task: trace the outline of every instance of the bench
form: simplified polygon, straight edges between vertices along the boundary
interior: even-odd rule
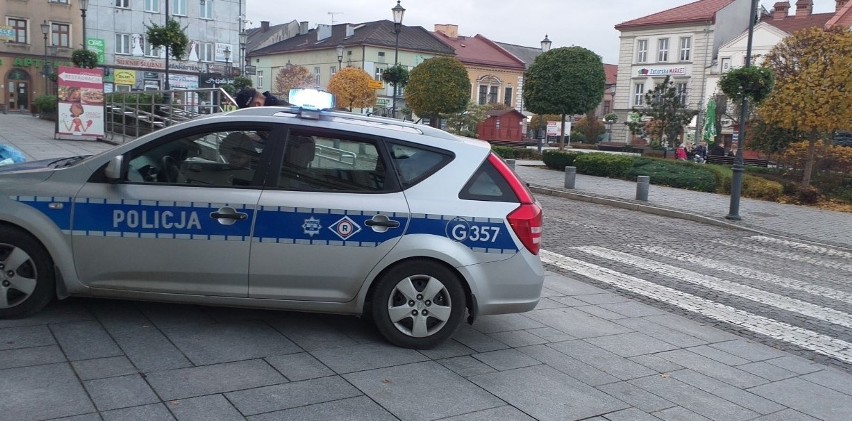
[[[733,165],[735,157],[729,156],[710,155],[706,157],[706,162],[710,164]],[[743,158],[743,165],[762,167],[768,167],[769,161],[765,159],[753,159]]]

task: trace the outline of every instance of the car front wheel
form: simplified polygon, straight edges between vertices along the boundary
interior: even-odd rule
[[[0,318],[9,318],[22,317],[37,312],[50,302],[54,295],[54,272],[52,260],[42,245],[34,238],[26,233],[14,228],[4,226],[0,226]]]
[[[429,261],[410,261],[391,269],[380,278],[373,294],[372,309],[373,319],[380,333],[390,342],[401,347],[422,349],[434,347],[449,338],[459,326],[465,311],[465,292],[457,275],[447,268],[435,262]]]

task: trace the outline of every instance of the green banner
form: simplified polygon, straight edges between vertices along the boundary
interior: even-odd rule
[[[96,63],[99,65],[103,65],[105,62],[105,41],[102,39],[98,39],[88,38],[86,44],[87,50],[92,51],[96,53],[98,58]]]

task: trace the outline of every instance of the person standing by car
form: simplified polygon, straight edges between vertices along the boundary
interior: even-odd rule
[[[244,88],[236,95],[235,100],[240,109],[249,107],[270,106],[279,106],[288,105],[287,101],[282,101],[273,95],[268,90],[262,93],[253,88]]]

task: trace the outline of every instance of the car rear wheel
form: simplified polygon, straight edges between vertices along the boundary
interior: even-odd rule
[[[373,294],[372,315],[378,330],[386,339],[397,346],[422,349],[434,347],[449,338],[458,327],[464,315],[465,307],[465,292],[457,275],[442,265],[431,261],[411,261],[392,268],[379,279]]]
[[[17,229],[9,227],[0,226],[0,318],[9,318],[22,317],[39,311],[50,302],[54,295],[54,272],[52,260],[42,245],[33,237]]]

